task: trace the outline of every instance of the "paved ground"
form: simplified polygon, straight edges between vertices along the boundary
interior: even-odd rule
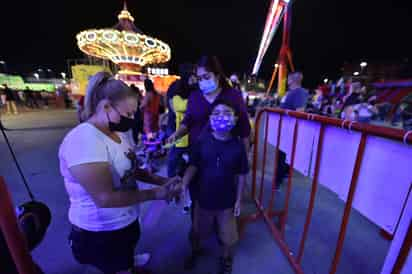
[[[52,224],[44,241],[33,253],[34,258],[42,267],[46,273],[60,274],[79,273],[88,274],[99,273],[92,268],[78,265],[72,257],[67,241],[67,235],[70,227],[67,218],[68,200],[59,171],[57,155],[58,147],[63,137],[75,124],[75,115],[74,111],[50,110],[23,114],[19,116],[4,117],[4,125],[12,129],[8,134],[20,162],[37,198],[50,206],[53,216]],[[175,274],[185,273],[182,269],[182,260],[188,254],[187,234],[189,222],[188,216],[182,214],[181,209],[159,202],[145,204],[143,211],[143,235],[138,250],[152,252],[153,258],[149,266],[157,274]],[[339,224],[343,209],[343,203],[332,193],[322,187],[319,191],[317,204],[303,262],[304,273],[322,274],[328,272],[337,237]],[[352,215],[338,274],[375,274],[379,272],[390,243],[385,241],[378,235],[378,229],[356,212]],[[247,227],[245,234],[239,245],[235,261],[234,272],[239,274],[270,273],[288,274],[293,273],[285,259],[269,234],[266,225],[261,221]],[[295,252],[299,241],[309,198],[309,184],[306,178],[296,175],[286,235],[287,241]],[[2,138],[0,138],[0,175],[5,177],[16,204],[23,202],[28,198]],[[215,273],[215,256],[210,255],[203,260],[197,269],[190,273],[202,274]],[[212,240],[208,245],[211,255],[216,245]],[[283,195],[279,193],[276,208],[281,206]],[[245,211],[253,212],[253,207],[246,203]],[[270,180],[265,180],[265,189],[270,189]],[[271,147],[269,155],[274,151]]]

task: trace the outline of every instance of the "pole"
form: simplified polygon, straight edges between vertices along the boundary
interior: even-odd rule
[[[284,18],[282,46],[280,51],[279,62],[279,71],[278,88],[278,92],[279,96],[283,97],[286,91],[286,86],[288,70],[288,59],[291,59],[290,42],[291,20],[292,14],[292,10],[290,6],[287,6],[286,9],[287,9],[285,13]],[[287,5],[289,4],[284,4]]]
[[[0,231],[3,235],[10,252],[12,258],[18,271],[18,273],[23,274],[33,274],[37,273],[25,240],[23,235],[20,230],[11,199],[10,194],[2,177],[0,177]],[[3,270],[0,265],[0,270]]]
[[[266,92],[266,96],[267,96],[271,93],[270,92],[272,89],[276,76],[278,72],[279,65],[276,63],[274,67],[274,68],[271,80],[269,84],[268,88]]]

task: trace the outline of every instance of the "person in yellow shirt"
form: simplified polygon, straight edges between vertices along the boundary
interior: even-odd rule
[[[187,107],[188,99],[192,90],[193,90],[195,80],[192,75],[188,75],[182,77],[179,81],[178,86],[172,98],[171,106],[173,111],[176,115],[176,126],[178,129],[185,115]],[[189,139],[187,135],[178,140],[175,144],[171,149],[169,153],[168,164],[168,175],[183,175],[185,170],[186,162],[188,161]]]
[[[183,98],[179,95],[175,95],[172,100],[173,104],[173,108],[176,114],[176,123],[177,127],[179,127],[184,117],[187,107],[187,105],[188,99]],[[184,149],[188,148],[189,144],[189,142],[188,135],[185,135],[185,136],[178,140],[176,143],[175,147],[180,149]]]

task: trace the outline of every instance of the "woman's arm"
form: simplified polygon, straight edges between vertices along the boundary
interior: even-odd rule
[[[173,102],[173,98],[168,100],[169,104],[169,110],[173,112],[174,114],[175,112]]]
[[[130,206],[139,203],[151,200],[162,200],[167,198],[170,194],[166,187],[161,187],[149,190],[137,191],[139,190],[118,191],[114,191],[113,188],[112,173],[111,175],[109,164],[104,162],[99,163],[91,163],[74,166],[69,169],[72,175],[82,185],[92,198],[97,206],[103,208],[114,208]]]
[[[167,184],[173,182],[174,184],[179,183],[180,179],[178,177],[172,178],[171,179],[154,174],[142,169],[137,169],[135,175],[135,179],[142,182],[154,185],[162,186]]]
[[[187,188],[192,180],[193,180],[194,176],[196,175],[197,169],[195,166],[191,165],[187,168],[187,169],[182,180],[183,188]]]
[[[239,96],[235,99],[239,105],[239,115],[238,120],[239,134],[245,146],[246,152],[249,152],[250,142],[251,130],[251,126],[249,116],[247,109],[247,107],[241,95],[237,95]]]
[[[242,139],[243,143],[244,144],[247,155],[249,155],[251,142],[250,137],[246,137]]]
[[[182,123],[178,130],[167,139],[167,142],[171,144],[176,142],[178,140],[183,137],[189,133],[189,130],[187,126],[183,124]]]

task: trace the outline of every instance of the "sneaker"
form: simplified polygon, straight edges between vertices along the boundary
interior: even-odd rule
[[[234,259],[230,257],[226,258],[221,257],[219,260],[219,274],[231,274],[232,272],[233,260]]]
[[[140,267],[144,266],[148,264],[151,258],[151,255],[148,253],[145,253],[141,254],[136,254],[134,257],[134,265]]]
[[[190,212],[190,207],[188,206],[184,206],[183,210],[183,214],[188,215]]]
[[[187,270],[193,270],[195,267],[199,258],[202,254],[201,251],[196,251],[198,252],[192,252],[192,254],[188,257],[185,260],[184,265],[184,269]]]
[[[130,272],[131,271],[124,273],[127,274],[153,274],[150,270],[144,269],[143,269],[140,267],[136,267]]]

